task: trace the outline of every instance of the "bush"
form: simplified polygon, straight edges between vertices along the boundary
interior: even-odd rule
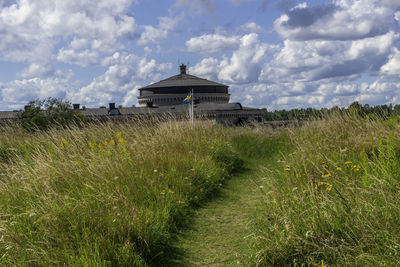
[[[78,112],[72,109],[71,108],[71,102],[59,100],[55,98],[49,98],[44,100],[40,100],[30,101],[27,108],[23,111],[19,117],[20,123],[23,128],[28,131],[45,130],[55,126],[66,127],[72,124],[80,123],[83,119],[83,116]]]

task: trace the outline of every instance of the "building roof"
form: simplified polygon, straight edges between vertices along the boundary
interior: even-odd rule
[[[79,111],[86,116],[103,116],[108,115],[108,111],[110,111],[106,108],[87,108]]]
[[[205,79],[197,77],[196,76],[184,73],[180,73],[182,74],[179,74],[152,84],[142,88],[140,88],[140,90],[145,89],[143,90],[148,89],[168,87],[180,87],[201,86],[208,86],[229,87],[226,85],[222,84]]]
[[[20,113],[22,111],[0,111],[0,119],[16,119]]]

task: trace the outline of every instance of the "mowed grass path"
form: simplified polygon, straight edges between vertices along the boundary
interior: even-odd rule
[[[215,198],[193,213],[193,219],[188,227],[179,234],[174,246],[176,253],[171,256],[170,262],[164,264],[170,266],[246,266],[254,251],[251,247],[252,246],[251,229],[253,222],[252,217],[255,216],[257,209],[263,202],[259,186],[260,176],[256,173],[262,166],[260,161],[250,161],[246,163],[247,169],[233,177],[223,185],[220,191]]]

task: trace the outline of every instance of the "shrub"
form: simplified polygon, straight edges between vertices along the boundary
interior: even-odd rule
[[[72,109],[71,108],[71,102],[59,100],[55,98],[49,98],[44,100],[40,100],[30,101],[26,109],[20,114],[19,118],[22,128],[28,131],[45,130],[55,126],[66,127],[72,124],[80,123],[83,119],[83,116],[78,112]]]

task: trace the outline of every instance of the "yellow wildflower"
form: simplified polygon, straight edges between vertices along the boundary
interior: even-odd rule
[[[359,165],[352,165],[351,168],[351,170],[358,171],[360,170],[361,166]]]
[[[352,161],[347,161],[346,160],[345,165],[348,165],[352,164]]]
[[[61,140],[61,146],[62,148],[66,148],[69,144],[67,140],[63,138]]]
[[[92,149],[90,150],[94,150],[95,146],[93,142],[92,141],[88,141],[90,142],[88,143],[90,148]]]
[[[329,173],[326,174],[322,177],[327,178],[331,177],[331,174]]]
[[[110,147],[111,146],[115,146],[115,142],[114,139],[111,138],[109,142]]]
[[[330,186],[329,184],[326,188],[326,191],[331,191],[333,187],[334,186],[330,184]]]
[[[315,189],[317,189],[321,186],[327,183],[323,182],[318,182],[316,186],[315,185]]]
[[[338,167],[337,166],[336,170],[341,171],[342,171],[342,168]]]
[[[118,142],[122,145],[124,145],[125,141],[123,137],[121,136],[119,137],[118,138]]]

